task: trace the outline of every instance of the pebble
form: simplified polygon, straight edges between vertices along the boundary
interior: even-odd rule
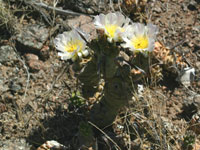
[[[39,57],[37,55],[29,53],[27,53],[26,55],[25,53],[25,57],[26,61],[35,60],[39,60]]]
[[[47,45],[43,46],[43,47],[40,51],[40,56],[42,60],[47,60],[49,57],[49,46],[45,46]]]
[[[30,60],[27,62],[31,72],[37,72],[44,68],[44,63],[42,61],[38,60],[32,60],[34,59]]]

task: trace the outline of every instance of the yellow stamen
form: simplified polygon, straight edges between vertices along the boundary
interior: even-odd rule
[[[79,48],[81,50],[83,46],[83,44],[80,40],[77,40],[73,41],[69,41],[66,46],[65,49],[67,52],[72,52],[78,49]]]
[[[116,25],[106,25],[105,28],[107,32],[107,36],[112,37],[113,38],[115,34],[117,27]]]
[[[144,49],[148,48],[149,43],[148,42],[148,38],[145,36],[140,36],[132,39],[132,43],[135,49]]]

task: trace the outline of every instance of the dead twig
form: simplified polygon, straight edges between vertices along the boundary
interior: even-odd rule
[[[59,14],[66,15],[71,15],[76,16],[83,15],[87,15],[87,14],[80,13],[69,10],[63,10],[55,7],[49,6],[41,2],[38,2],[33,1],[29,2],[30,4],[35,5],[39,7],[44,8],[50,10],[52,10]],[[90,16],[91,16],[93,15],[88,15]]]

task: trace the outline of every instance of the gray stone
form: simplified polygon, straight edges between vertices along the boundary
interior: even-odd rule
[[[26,53],[28,52],[39,53],[40,49],[42,49],[42,48],[44,44],[47,40],[49,35],[48,29],[44,26],[33,24],[35,25],[28,25],[24,26],[23,31],[22,29],[21,33],[17,34],[16,38],[17,40],[17,45],[19,50],[24,52]]]
[[[1,46],[0,49],[0,63],[2,64],[6,64],[11,62],[17,60],[17,56],[15,52],[12,47],[8,45],[3,45],[5,46]]]

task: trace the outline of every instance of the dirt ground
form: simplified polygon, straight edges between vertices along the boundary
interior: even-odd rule
[[[182,61],[190,67],[195,69],[195,76],[189,85],[184,85],[176,79],[182,74],[180,69],[174,73],[172,67],[166,68],[160,65],[162,77],[161,81],[146,78],[138,83],[144,86],[142,94],[135,91],[133,97],[127,106],[119,111],[119,113],[112,125],[105,132],[108,136],[116,142],[122,150],[188,150],[200,150],[200,118],[199,120],[200,108],[200,0],[150,0],[147,2],[144,0],[139,0],[136,7],[135,0],[108,1],[96,0],[87,0],[83,1],[77,0],[58,0],[56,7],[62,10],[70,10],[73,14],[65,13],[42,7],[28,1],[18,0],[0,0],[1,5],[0,16],[0,20],[1,24],[0,29],[0,150],[23,150],[36,149],[49,140],[54,140],[66,146],[67,149],[73,149],[77,141],[78,127],[80,121],[84,118],[85,112],[89,111],[94,101],[92,100],[85,100],[81,98],[81,87],[79,82],[76,77],[76,73],[72,69],[72,63],[68,61],[61,61],[52,42],[56,35],[73,27],[78,26],[88,33],[90,33],[92,38],[96,36],[94,29],[92,16],[101,13],[106,13],[114,10],[123,12],[134,21],[142,22],[146,23],[151,22],[159,27],[158,41],[164,45],[164,47],[170,49],[171,53],[182,56]],[[99,146],[99,150],[110,149],[118,149],[105,136],[99,135],[96,140]],[[55,5],[56,1],[42,0],[43,3],[51,6]]]

